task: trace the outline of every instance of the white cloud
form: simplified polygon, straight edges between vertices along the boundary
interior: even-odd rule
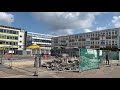
[[[5,24],[6,25],[7,24],[8,25],[12,23],[13,21],[14,23],[14,16],[11,14],[4,12],[0,12],[0,24]]]
[[[59,34],[61,32],[59,31],[66,33],[66,34],[73,33],[75,33],[73,32],[77,29],[80,30],[78,29],[83,29],[85,33],[87,31],[91,31],[90,29],[92,26],[96,16],[101,14],[105,12],[34,12],[32,13],[35,18],[41,22],[42,22],[46,24],[51,27],[54,32]]]
[[[114,27],[120,27],[120,16],[113,16],[112,25],[113,23]]]
[[[93,32],[89,29],[84,29],[85,32]]]
[[[56,32],[52,32],[49,34],[60,36],[66,35],[70,35],[73,34],[73,30],[71,29],[66,29],[62,30],[61,29],[57,30],[57,34]]]
[[[97,27],[96,30],[97,31],[104,30],[108,28],[106,27]]]

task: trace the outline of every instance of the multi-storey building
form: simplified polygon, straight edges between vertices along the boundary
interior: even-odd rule
[[[40,45],[41,49],[40,47],[39,51],[40,55],[41,53],[48,54],[50,55],[51,53],[51,39],[53,36],[52,35],[42,34],[30,32],[27,32],[27,46],[29,46],[35,43],[38,45]],[[36,53],[36,50],[34,49],[27,49],[27,52],[32,55]]]
[[[27,35],[25,35],[26,33],[23,29],[19,28],[12,27],[0,25],[0,47],[4,46],[2,47],[9,45],[13,46],[9,48],[11,49],[15,52],[13,53],[21,53],[22,55],[22,53],[25,49],[26,43],[25,39],[26,41],[25,37],[26,38],[25,36]]]
[[[71,50],[69,49],[82,48],[87,48],[102,49],[119,49],[120,47],[120,28],[112,28],[114,29],[109,29],[97,31],[85,33],[76,34],[72,35],[65,36],[55,37],[52,39],[52,45],[54,50],[56,49],[54,48],[61,49],[59,48],[64,47],[69,50],[71,51],[69,51],[66,50],[66,52],[70,52],[69,53],[75,50]],[[75,52],[72,53],[75,54]]]

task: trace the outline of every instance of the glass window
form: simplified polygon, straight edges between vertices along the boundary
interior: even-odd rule
[[[10,42],[10,45],[12,45],[12,42]]]
[[[18,37],[15,37],[15,40],[18,40]]]
[[[10,34],[10,30],[6,30],[8,34],[9,32]]]
[[[117,34],[117,31],[115,31],[115,34]]]
[[[13,32],[14,31],[10,30],[10,33],[13,34]]]
[[[3,32],[3,29],[0,29],[0,32]]]
[[[108,45],[108,40],[106,40],[106,45]]]
[[[6,30],[4,28],[3,32],[6,33]]]
[[[8,45],[8,42],[5,43]]]
[[[0,41],[0,44],[2,44],[2,41]]]
[[[11,39],[13,39],[11,35],[10,38]]]
[[[18,45],[18,42],[16,42],[16,45]]]
[[[109,41],[109,46],[111,43],[111,41]]]
[[[5,37],[6,36],[2,36],[3,40]]]
[[[109,32],[109,36],[111,33],[112,32]]]
[[[9,35],[8,37],[7,35],[7,39],[10,39]]]
[[[13,31],[13,34],[16,34],[16,31]]]
[[[111,42],[114,44],[114,41]]]
[[[114,34],[114,31],[112,31],[112,34]]]
[[[108,32],[106,32],[106,35],[108,35]]]

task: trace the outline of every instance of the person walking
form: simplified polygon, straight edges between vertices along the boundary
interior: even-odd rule
[[[106,65],[109,65],[109,55],[107,51],[106,54]]]

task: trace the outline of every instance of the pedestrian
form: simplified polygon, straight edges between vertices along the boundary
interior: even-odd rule
[[[42,53],[41,55],[43,58],[44,54],[44,53]]]
[[[109,65],[109,55],[107,51],[106,54],[106,65]]]

